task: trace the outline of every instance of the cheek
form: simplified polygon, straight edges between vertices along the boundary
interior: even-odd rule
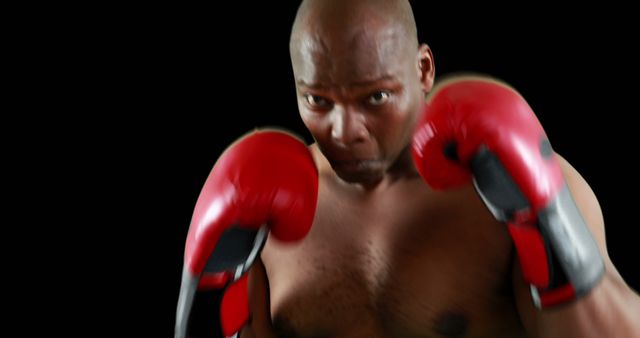
[[[410,95],[405,95],[399,99],[393,107],[393,111],[389,114],[391,121],[388,122],[393,124],[396,128],[400,130],[404,129],[408,121],[411,120],[412,112],[413,107],[412,102]]]
[[[381,134],[385,139],[385,144],[391,146],[397,150],[405,147],[413,132],[413,129],[415,113],[415,105],[411,103],[410,98],[405,98],[404,102],[398,102],[394,109],[386,114],[384,119],[380,122]]]
[[[414,125],[415,125],[421,100],[422,100],[422,93],[418,88],[405,97],[400,107],[404,129],[408,132],[412,134]]]
[[[300,113],[301,118],[304,124],[309,131],[316,140],[322,140],[324,135],[327,134],[325,128],[326,123],[323,119],[316,115],[307,111],[301,110]]]

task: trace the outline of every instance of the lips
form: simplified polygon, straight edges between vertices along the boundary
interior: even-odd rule
[[[371,169],[381,162],[376,157],[376,155],[368,151],[355,152],[345,151],[341,151],[334,149],[326,148],[323,152],[334,170],[339,171],[358,171]]]
[[[332,166],[335,170],[352,171],[357,171],[362,170],[368,167],[377,162],[376,160],[346,160],[342,161],[332,161]]]

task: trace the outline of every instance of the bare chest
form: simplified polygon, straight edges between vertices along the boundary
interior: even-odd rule
[[[470,188],[453,192],[441,193],[422,191],[386,195],[378,200],[353,203],[348,198],[342,199],[330,193],[322,194],[311,234],[303,241],[291,247],[271,240],[267,243],[263,256],[270,283],[272,318],[282,337],[498,337],[512,337],[521,331],[510,289],[511,244],[505,229],[493,220]]]

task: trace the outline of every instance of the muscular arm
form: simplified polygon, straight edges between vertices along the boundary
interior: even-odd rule
[[[599,246],[600,252],[605,261],[606,271],[603,279],[585,296],[571,303],[540,311],[534,307],[528,284],[523,280],[518,261],[514,259],[515,265],[513,279],[518,308],[524,325],[531,336],[544,338],[565,337],[640,337],[640,298],[624,281],[609,258],[606,247],[603,216],[596,197],[586,182],[572,166],[564,159],[558,156],[560,164],[568,186],[571,191],[575,201]]]

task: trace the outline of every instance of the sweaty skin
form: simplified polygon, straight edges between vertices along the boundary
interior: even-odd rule
[[[471,185],[444,192],[431,190],[419,177],[411,160],[408,147],[419,112],[433,86],[435,71],[432,53],[428,46],[418,44],[413,16],[408,1],[314,0],[302,2],[293,27],[290,48],[300,115],[316,142],[310,147],[320,175],[318,207],[311,232],[297,245],[285,245],[270,237],[258,262],[252,268],[249,277],[251,320],[241,333],[241,337],[294,337],[298,338],[335,337],[533,337],[547,333],[568,336],[576,328],[566,323],[578,322],[571,306],[549,314],[538,314],[532,304],[528,288],[520,276],[511,240],[504,225],[494,220]],[[615,289],[614,296],[631,292],[615,270],[606,252],[602,216],[596,199],[587,184],[567,162],[559,158],[569,188],[601,248],[608,272],[599,288],[580,302],[600,301],[599,290]],[[626,317],[614,307],[609,316]],[[631,329],[627,322],[622,321],[620,330]]]

